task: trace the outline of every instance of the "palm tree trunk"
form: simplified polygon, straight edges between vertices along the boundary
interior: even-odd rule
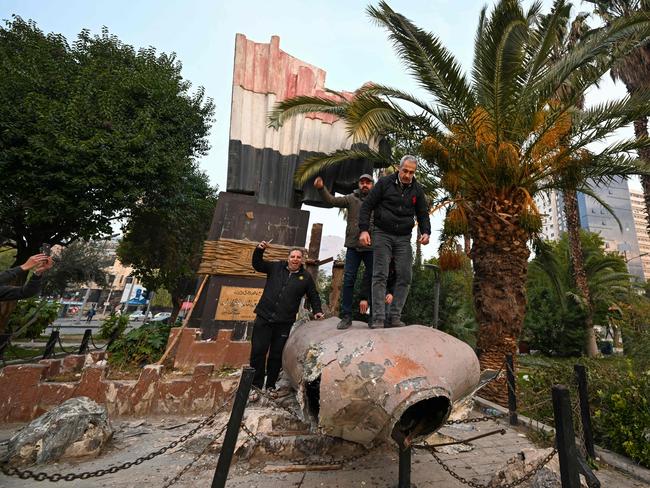
[[[584,263],[584,258],[580,238],[580,230],[579,213],[577,199],[577,195],[575,190],[565,190],[563,194],[564,208],[567,225],[570,255],[573,273],[574,282],[579,295],[583,297],[585,304],[585,320],[584,324],[585,332],[585,341],[584,346],[585,354],[589,357],[596,357],[598,352],[595,335],[593,327],[593,310],[590,293]]]
[[[646,209],[647,228],[650,233],[650,176],[642,175],[641,178]],[[647,119],[648,118],[644,117],[634,121],[634,125],[635,137],[639,138],[648,136]],[[640,157],[646,164],[650,164],[650,148],[638,149],[638,153]]]
[[[527,246],[528,233],[516,225],[493,212],[480,211],[474,215],[471,224],[472,250],[471,256],[474,267],[473,296],[476,317],[479,327],[477,344],[481,369],[499,369],[503,365],[506,354],[512,354],[516,364],[516,356],[518,339],[523,327],[526,303],[526,290],[527,262],[530,252]],[[482,396],[501,405],[507,405],[507,386],[504,374],[498,379],[488,384],[481,392]],[[498,210],[502,215],[519,213],[506,207]]]

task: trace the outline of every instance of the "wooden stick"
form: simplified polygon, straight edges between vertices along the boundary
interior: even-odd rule
[[[194,308],[198,300],[209,277],[209,275],[205,275],[201,283],[197,293],[193,301],[192,305],[184,319],[182,324],[178,332],[160,359],[156,364],[158,365],[163,364],[166,358],[176,345],[181,336],[183,330],[187,325],[192,314]]]
[[[341,469],[341,465],[272,465],[270,466],[265,466],[262,471],[264,473],[272,473],[295,472],[318,471],[324,471],[337,470]]]

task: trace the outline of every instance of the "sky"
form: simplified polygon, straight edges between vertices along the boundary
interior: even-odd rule
[[[417,93],[419,88],[403,69],[384,31],[370,20],[365,11],[369,0],[270,0],[259,1],[187,0],[183,1],[159,0],[113,0],[106,2],[70,0],[0,0],[0,17],[8,20],[13,14],[35,21],[41,30],[63,34],[71,43],[84,27],[97,34],[104,25],[123,42],[138,48],[153,46],[160,52],[175,53],[183,66],[182,75],[196,87],[203,86],[216,105],[214,124],[209,138],[211,149],[208,155],[200,159],[200,166],[223,192],[226,188],[227,161],[235,34],[240,33],[257,42],[269,42],[272,35],[280,36],[280,50],[327,71],[326,86],[336,90],[354,90],[367,81],[374,81]],[[478,0],[391,0],[391,7],[413,20],[421,27],[437,35],[467,71],[471,67],[474,34],[479,13],[485,2]],[[337,209],[321,209],[305,206],[310,212],[310,222],[324,223],[323,235],[344,235],[345,224]],[[622,96],[625,92],[623,85],[614,85],[608,77],[592,96],[593,100]],[[435,215],[432,219],[433,242],[423,250],[426,258],[436,253],[437,247],[437,234],[441,227],[441,218]],[[576,12],[588,8],[576,1]],[[547,8],[553,1],[544,0]]]

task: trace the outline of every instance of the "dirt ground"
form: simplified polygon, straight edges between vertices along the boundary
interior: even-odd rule
[[[240,434],[238,454],[233,462],[227,486],[236,488],[263,487],[267,488],[282,487],[392,487],[397,485],[398,475],[397,449],[390,445],[384,444],[367,452],[362,451],[358,460],[351,461],[349,448],[342,464],[329,471],[309,471],[270,473],[274,469],[287,469],[293,462],[286,452],[281,455],[260,452],[254,448],[254,441],[243,432]],[[113,421],[114,439],[98,458],[33,467],[34,472],[61,473],[91,471],[121,464],[160,449],[194,428],[203,419],[198,417],[167,416],[142,419],[118,419]],[[466,479],[485,484],[497,469],[523,448],[533,446],[522,433],[492,421],[482,423],[444,427],[440,432],[453,438],[471,437],[481,433],[506,428],[506,435],[496,435],[473,441],[462,449],[441,449],[440,458],[454,471]],[[92,487],[141,488],[145,486],[165,487],[176,474],[208,446],[227,420],[227,414],[223,413],[212,426],[200,431],[185,443],[137,466],[98,478],[65,482],[65,486],[72,488]],[[454,488],[463,486],[440,467],[427,451],[415,450],[412,459],[412,482],[419,487]],[[173,486],[193,488],[210,486],[217,462],[218,448],[208,447],[205,453]],[[603,487],[640,488],[648,485],[615,470],[604,467],[596,473]],[[0,475],[0,488],[22,488],[52,485],[48,481],[39,482]],[[6,450],[6,440],[22,426],[14,425],[0,427],[0,457]],[[247,409],[247,426],[253,418],[263,418],[265,413],[253,405]],[[311,445],[318,462],[319,436],[304,440],[307,446]],[[330,457],[322,460],[323,464],[332,464]],[[250,460],[241,459],[253,455]]]

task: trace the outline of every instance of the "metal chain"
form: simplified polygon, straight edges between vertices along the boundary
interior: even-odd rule
[[[67,350],[63,347],[60,335],[59,335],[57,339],[58,340],[58,344],[62,351],[67,355],[74,354],[74,351],[69,351]]]
[[[108,344],[105,344],[101,347],[96,346],[91,332],[90,339],[90,340],[92,344],[96,351],[97,350],[103,350],[106,346]]]
[[[254,445],[256,445],[260,443],[261,442],[259,438],[248,428],[244,422],[241,422],[241,427],[248,436],[248,437],[254,441]]]
[[[113,474],[140,464],[161,455],[192,437],[201,429],[207,425],[210,425],[230,402],[234,396],[234,391],[230,396],[217,410],[207,417],[194,428],[176,440],[158,450],[137,458],[133,461],[129,461],[109,468],[88,472],[60,474],[60,473],[49,474],[44,472],[35,472],[31,470],[22,470],[2,464],[0,466],[0,471],[7,476],[16,476],[22,479],[33,479],[37,481],[42,481],[47,480],[52,482],[65,481],[73,481],[77,479],[86,479],[104,476],[108,474]]]
[[[290,409],[280,404],[277,399],[273,397],[265,391],[253,385],[252,388],[255,391],[261,396],[267,399],[273,406],[286,412],[294,418],[300,422],[305,422],[297,413]]]
[[[500,414],[498,415],[490,415],[472,418],[463,419],[459,420],[454,420],[448,421],[444,424],[446,425],[464,424],[469,423],[476,423],[493,420],[497,420],[505,417],[505,414]]]
[[[547,465],[557,452],[558,451],[554,448],[548,455],[544,457],[540,463],[532,470],[521,477],[512,481],[512,482],[500,485],[499,486],[503,488],[513,488],[527,481],[540,471],[543,467]],[[490,488],[490,485],[476,482],[467,479],[459,475],[443,462],[436,454],[434,450],[429,451],[438,464],[442,467],[442,469],[448,473],[454,478],[460,482],[473,488]]]
[[[205,447],[184,467],[168,482],[162,488],[168,488],[178,482],[183,475],[195,464],[220,437],[223,433],[227,427],[227,424],[224,425],[215,436],[211,442],[207,443]]]

